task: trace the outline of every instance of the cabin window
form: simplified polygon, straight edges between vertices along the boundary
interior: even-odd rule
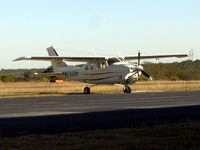
[[[85,70],[93,70],[94,69],[94,65],[92,64],[88,64],[86,65],[85,66]]]
[[[84,70],[92,70],[105,69],[106,68],[106,64],[104,63],[98,63],[96,64],[89,64],[85,65]]]
[[[96,64],[96,69],[105,69],[106,67],[105,63],[100,63]]]
[[[88,70],[88,65],[86,65],[85,68],[85,70]]]
[[[96,69],[101,69],[101,64],[99,62],[96,66]]]
[[[90,64],[90,70],[93,70],[94,69],[94,65],[92,64]]]

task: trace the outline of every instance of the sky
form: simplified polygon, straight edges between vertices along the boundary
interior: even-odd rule
[[[97,56],[136,55],[139,47],[141,50],[141,55],[168,54],[177,54],[188,53],[193,47],[194,56],[194,60],[200,59],[200,9],[200,0],[109,0],[23,0],[0,0],[0,62],[0,69],[36,68],[44,68],[50,66],[50,62],[25,61],[13,62],[12,60],[21,56],[47,56],[46,48],[53,45],[60,56]],[[161,62],[170,61],[177,61],[177,59],[160,60]],[[181,59],[181,61],[186,59]]]

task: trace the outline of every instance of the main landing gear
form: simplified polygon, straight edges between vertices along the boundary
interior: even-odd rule
[[[123,91],[124,93],[131,93],[132,92],[132,89],[128,85],[125,85],[123,86]],[[90,89],[91,87],[86,87],[84,88],[84,94],[90,94]],[[92,86],[92,87],[94,87]]]
[[[131,93],[132,91],[132,89],[127,85],[126,84],[123,88],[123,92],[126,93]]]
[[[89,87],[85,87],[84,90],[84,94],[90,94],[90,88]]]

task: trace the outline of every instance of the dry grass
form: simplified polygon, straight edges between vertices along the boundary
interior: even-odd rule
[[[149,127],[131,128],[123,129],[119,129],[101,130],[80,132],[70,133],[63,133],[52,135],[30,135],[18,137],[0,137],[0,149],[3,150],[11,149],[29,150],[78,150],[82,149],[87,150],[103,150],[107,149],[112,150],[170,150],[195,150],[200,149],[200,121],[192,121],[194,122],[179,123],[177,124],[161,125]]]
[[[145,82],[139,82],[139,83],[132,86],[131,86],[134,91],[146,91],[144,92],[153,91],[185,91],[200,90],[200,82],[198,81],[153,81],[149,82],[148,81],[145,85]]]
[[[83,92],[83,88],[89,84],[80,83],[80,82],[69,81],[61,84],[54,83],[36,82],[28,82],[6,83],[0,83],[0,98],[17,97],[41,96],[52,96],[56,95],[77,94],[82,94]],[[162,91],[183,91],[200,90],[200,81],[140,81],[133,85],[131,85],[133,92],[143,92]],[[105,93],[122,93],[122,86],[117,86],[103,85],[101,86],[93,87],[91,92],[94,93],[104,94]]]

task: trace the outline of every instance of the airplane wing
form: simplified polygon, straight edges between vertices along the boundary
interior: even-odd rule
[[[188,57],[188,55],[186,54],[178,54],[176,55],[158,55],[144,56],[140,56],[140,59],[151,59],[156,58],[154,59],[164,58],[168,58],[172,57],[181,58]],[[138,56],[128,56],[124,57],[124,60],[137,60],[138,58]]]
[[[25,57],[20,57],[14,60],[14,61],[27,60],[32,60],[47,61],[52,61],[61,60],[65,61],[80,62],[94,62],[92,63],[98,62],[102,62],[106,60],[106,57],[65,57],[55,56],[39,57],[35,57],[27,56]]]
[[[40,57],[39,55],[39,57],[35,56],[34,57],[30,56],[25,56],[27,57],[20,57],[14,60],[14,61],[27,60],[31,60],[48,61],[52,61],[61,60],[65,61],[80,62],[88,62],[93,63],[104,62],[110,57],[68,57],[52,56],[44,56]],[[154,59],[164,58],[175,57],[179,58],[188,57],[188,55],[186,54],[181,54],[177,55],[160,55],[144,56],[140,56],[140,59],[151,59],[156,58]],[[138,58],[138,56],[125,56],[127,57],[123,57],[125,61],[132,60],[137,60]]]

